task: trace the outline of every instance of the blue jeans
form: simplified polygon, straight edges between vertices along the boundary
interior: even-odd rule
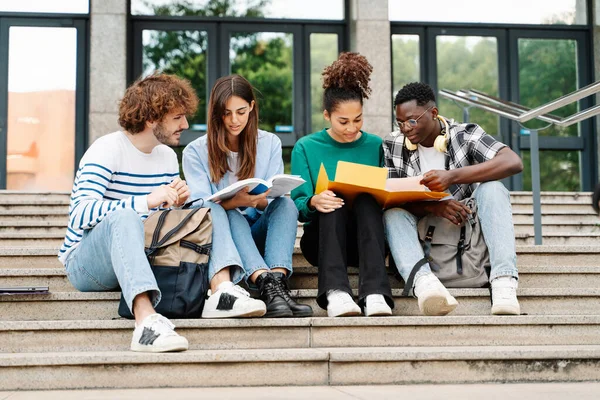
[[[198,206],[210,208],[213,228],[212,235],[212,247],[209,262],[209,281],[213,278],[216,273],[227,267],[230,267],[230,275],[231,281],[235,284],[239,283],[245,275],[242,260],[235,244],[233,240],[227,213],[220,205],[212,202],[205,202],[204,204],[200,203]]]
[[[160,301],[161,297],[154,275],[148,262],[144,250],[144,227],[139,215],[133,209],[120,209],[111,213],[93,228],[84,231],[83,238],[79,244],[68,256],[65,265],[68,279],[75,288],[83,292],[114,291],[120,287],[127,305],[132,312],[133,299],[139,294],[148,292],[154,308]]]
[[[288,278],[292,273],[292,258],[297,232],[297,223],[298,211],[292,200],[286,197],[279,197],[272,201],[256,221],[250,221],[237,209],[227,211],[232,238],[238,253],[241,258],[246,280],[249,286],[253,286],[248,278],[256,271],[262,269],[270,270],[276,268],[285,268],[288,272]]]
[[[514,229],[512,218],[512,210],[509,193],[502,183],[497,181],[493,181],[480,184],[473,194],[476,200],[478,216],[485,242],[489,250],[491,268],[490,281],[500,276],[512,276],[518,279],[518,272],[516,262],[516,251]],[[387,240],[394,260],[401,276],[406,281],[414,265],[424,257],[417,230],[418,217],[401,208],[395,208],[384,211],[384,222]],[[424,264],[414,278],[426,273],[431,272],[429,264]]]

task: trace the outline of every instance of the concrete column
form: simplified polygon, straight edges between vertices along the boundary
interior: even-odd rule
[[[364,121],[363,130],[383,137],[392,130],[392,117],[391,89],[392,85],[391,70],[391,45],[390,26],[388,14],[388,0],[353,0],[350,2],[351,30],[350,44],[352,51],[358,52],[366,57],[374,68],[371,77],[372,96],[364,104]]]
[[[592,3],[592,13],[593,33],[592,38],[594,53],[593,55],[594,59],[594,80],[596,81],[600,80],[600,0],[590,0]],[[600,160],[600,117],[596,117],[596,134],[598,146],[597,147],[598,160]],[[600,104],[600,93],[596,97],[596,104]],[[595,166],[599,172],[598,176],[600,176],[600,162],[599,165]]]
[[[90,76],[89,113],[89,144],[99,137],[119,129],[118,120],[118,103],[126,88],[126,48],[127,2],[122,0],[91,0],[90,29]]]

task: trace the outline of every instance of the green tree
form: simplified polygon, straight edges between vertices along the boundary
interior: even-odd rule
[[[208,36],[205,31],[189,31],[177,30],[175,31],[148,31],[144,38],[143,59],[143,69],[145,73],[157,70],[187,78],[197,92],[200,100],[197,114],[191,119],[192,123],[206,123],[208,90],[207,83],[207,60]],[[189,0],[179,0],[165,5],[155,5],[150,1],[143,1],[144,6],[153,10],[153,14],[167,16],[203,16],[226,17],[260,17],[264,15],[262,11],[270,0],[246,0],[246,7],[240,8],[235,0],[208,0],[201,6]]]
[[[529,39],[520,39],[518,44],[519,48],[519,83],[520,103],[531,108],[537,107],[563,95],[570,93],[578,88],[576,65],[577,43],[573,40]],[[576,191],[581,190],[580,175],[580,155],[578,151],[541,151],[540,156],[540,177],[542,190],[555,191]],[[578,135],[578,125],[572,125],[566,128],[552,126],[539,132],[540,136],[547,136],[570,137]],[[523,173],[523,186],[525,190],[531,190],[531,169],[529,152],[522,152],[525,169]],[[554,114],[563,117],[573,114],[577,111],[577,104],[570,104],[555,111]],[[547,124],[542,121],[534,120],[524,124],[529,128],[540,128]]]

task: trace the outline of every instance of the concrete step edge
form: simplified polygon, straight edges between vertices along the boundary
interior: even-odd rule
[[[96,301],[119,300],[121,295],[120,292],[75,292],[51,292],[48,294],[30,294],[8,295],[0,295],[0,302],[63,301]],[[519,288],[516,293],[520,297],[600,297],[600,288],[580,288],[575,290],[570,288]],[[484,288],[482,289],[448,289],[453,296],[460,298],[465,297],[479,297],[489,299],[489,290]],[[304,298],[315,298],[317,294],[317,289],[293,289],[290,292],[293,297]],[[392,295],[396,298],[401,298],[402,289],[392,289]],[[353,289],[354,294],[357,295],[357,290]]]
[[[600,274],[600,265],[596,266],[523,266],[519,267],[519,273],[528,274]],[[0,268],[0,277],[24,277],[28,276],[33,277],[58,276],[66,276],[66,272],[64,268]],[[314,275],[318,273],[318,267],[308,266],[296,266],[294,269],[294,275]],[[350,274],[354,274],[358,273],[358,268],[349,266],[348,270]]]
[[[600,345],[548,345],[546,346],[497,346],[415,347],[333,348],[273,349],[216,350],[191,350],[184,352],[155,354],[124,351],[76,352],[64,352],[0,354],[0,367],[20,367],[74,365],[80,366],[106,364],[171,364],[222,363],[283,362],[331,362],[335,363],[352,362],[422,361],[451,360],[508,360],[583,359],[600,359]]]
[[[301,318],[290,318],[284,319],[276,318],[238,319],[171,319],[178,329],[258,328],[307,327],[383,327],[406,326],[458,326],[469,325],[486,326],[509,325],[513,326],[522,325],[600,325],[600,315],[541,315],[499,316],[485,315],[483,316],[446,316],[442,318],[438,317],[416,316],[364,317],[334,318],[323,317]],[[121,319],[119,320],[61,320],[39,321],[5,321],[0,324],[0,331],[16,332],[21,331],[64,331],[87,330],[131,330],[134,326],[134,321]]]

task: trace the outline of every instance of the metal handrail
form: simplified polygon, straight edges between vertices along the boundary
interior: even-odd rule
[[[560,117],[550,114],[545,114],[537,116],[536,119],[551,123],[560,127],[567,127],[593,116],[600,114],[600,104],[578,112],[567,117]],[[495,105],[512,111],[520,116],[525,114],[531,111],[531,109],[516,103],[506,101],[473,89],[467,90],[468,91],[462,90],[456,91],[460,95],[468,97],[472,101],[474,101],[472,97],[480,98],[483,100]],[[514,119],[519,122],[520,117]],[[598,91],[600,92],[600,87]]]
[[[530,109],[522,105],[498,98],[473,89],[469,90],[459,90],[454,93],[445,89],[439,91],[440,95],[449,99],[467,104],[516,121],[523,127],[522,123],[535,118],[549,123],[546,127],[535,129],[529,129],[530,135],[530,144],[534,225],[535,245],[542,245],[541,208],[541,196],[539,162],[539,154],[538,131],[554,125],[566,127],[600,114],[600,105],[593,106],[564,118],[553,115],[549,113],[566,105],[586,97],[600,92],[600,80],[534,109]]]

